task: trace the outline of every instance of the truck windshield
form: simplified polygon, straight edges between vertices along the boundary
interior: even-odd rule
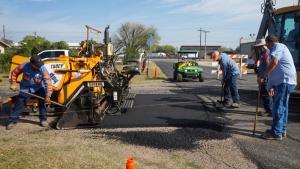
[[[279,38],[280,42],[284,43],[289,49],[293,57],[295,65],[298,68],[296,69],[300,69],[300,57],[299,53],[300,39],[300,22],[295,22],[294,17],[295,19],[296,13],[297,12],[291,12],[293,13],[282,14],[284,15],[279,15],[275,17],[276,25],[276,34]]]

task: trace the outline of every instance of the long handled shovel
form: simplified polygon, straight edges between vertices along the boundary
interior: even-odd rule
[[[253,130],[253,135],[255,135],[257,122],[258,117],[258,113],[259,103],[260,98],[261,84],[259,84],[259,88],[257,96],[256,105],[256,110],[254,123]]]
[[[35,94],[30,93],[19,90],[16,91],[20,91],[18,92],[22,93],[29,96],[34,97],[41,100],[46,100],[44,98]],[[66,106],[59,103],[52,101],[50,101],[51,104],[56,105],[61,107],[65,107]]]
[[[221,93],[220,98],[220,100],[217,100],[218,103],[223,104],[224,90],[224,83],[222,83]]]

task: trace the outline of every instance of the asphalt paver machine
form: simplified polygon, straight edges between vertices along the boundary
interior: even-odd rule
[[[109,26],[105,28],[104,35],[104,39],[103,43],[94,43],[89,38],[90,32],[96,32],[97,36],[102,32],[92,27],[86,26],[87,30],[87,39],[82,44],[80,52],[75,56],[67,56],[61,55],[55,58],[46,58],[42,60],[50,75],[54,91],[51,97],[52,102],[51,107],[58,116],[58,119],[56,120],[54,125],[57,129],[72,128],[89,125],[88,126],[100,124],[106,114],[114,114],[123,112],[129,108],[132,108],[135,95],[130,93],[129,92],[129,82],[134,76],[139,74],[139,70],[138,65],[127,68],[122,70],[118,70],[115,65],[116,56],[113,53],[113,47],[109,35]],[[29,60],[29,58],[27,57],[17,55],[12,58],[11,71],[17,66]],[[20,81],[22,77],[20,75],[18,79]],[[30,105],[32,106],[38,104],[36,103]],[[38,98],[32,97],[33,100]]]

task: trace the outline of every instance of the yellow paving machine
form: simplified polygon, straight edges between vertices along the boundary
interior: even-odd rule
[[[58,129],[78,127],[84,125],[96,125],[100,123],[106,114],[113,114],[121,112],[132,107],[135,95],[129,93],[129,82],[135,75],[139,74],[138,65],[134,65],[125,69],[119,71],[115,66],[116,57],[113,53],[113,47],[110,41],[109,32],[109,26],[105,28],[104,37],[104,43],[92,43],[89,37],[91,32],[96,32],[98,40],[100,31],[92,27],[86,26],[87,30],[87,38],[84,42],[80,51],[77,56],[67,56],[61,55],[55,58],[46,58],[42,60],[50,75],[54,91],[51,98],[53,104],[51,106],[59,116],[54,126]],[[17,55],[12,58],[11,71],[17,66],[29,60],[29,58],[27,57]],[[35,104],[31,104],[31,106],[36,107],[36,102]],[[22,75],[17,79],[20,80]],[[36,99],[36,97],[31,98]]]

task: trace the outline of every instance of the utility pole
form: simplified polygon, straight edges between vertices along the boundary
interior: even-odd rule
[[[202,31],[203,31],[201,27],[198,31],[200,32],[200,41],[199,52],[199,56],[198,54],[199,58],[200,60],[201,52],[201,40],[202,42],[201,37]]]
[[[201,33],[204,32],[205,36],[205,48],[204,55],[204,59],[206,59],[206,34],[210,31],[205,30],[204,31],[201,27],[200,30],[198,30],[200,33],[200,42],[199,55],[201,54]]]
[[[147,43],[149,47],[148,59],[147,60],[147,66],[146,73],[148,79],[149,77],[149,68],[150,64],[149,64],[151,57],[151,52],[152,54],[151,48],[153,43],[154,33],[153,32],[149,32],[148,34],[148,38]]]
[[[3,23],[3,39],[7,39],[6,38],[5,25]]]
[[[205,34],[205,46],[204,59],[206,59],[207,52],[207,48],[206,43],[207,33],[211,32],[209,31],[203,31]]]

